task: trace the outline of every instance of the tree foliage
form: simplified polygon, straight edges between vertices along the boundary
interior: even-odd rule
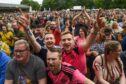
[[[38,2],[37,1],[29,0],[22,0],[20,4],[31,6],[33,10],[40,10],[40,6]]]
[[[86,8],[103,8],[107,9],[114,8],[126,8],[126,7],[125,3],[126,5],[126,0],[43,0],[42,7],[47,9],[50,8],[53,10],[60,9],[65,9],[72,8],[74,6],[78,6],[78,5],[82,6],[86,6]]]

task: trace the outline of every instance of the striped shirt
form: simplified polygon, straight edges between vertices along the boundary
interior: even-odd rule
[[[115,62],[114,62],[110,64],[109,62],[109,64],[107,63],[108,68],[106,67],[105,60],[104,56],[98,56],[94,61],[93,65],[94,71],[98,71],[102,73],[102,75],[103,79],[111,83],[115,82],[115,81],[119,80],[119,79],[121,75],[121,71],[119,66],[116,60]],[[120,59],[119,57],[120,64],[121,63],[122,63]],[[97,81],[97,79],[95,76],[95,81]],[[102,59],[97,59],[100,58]],[[123,64],[122,67],[123,69]]]

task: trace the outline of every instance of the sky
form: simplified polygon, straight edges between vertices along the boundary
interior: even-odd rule
[[[23,0],[0,0],[0,3],[4,3],[15,4],[21,4],[19,3]],[[44,0],[34,0],[32,1],[36,1],[40,4],[42,4],[42,1]]]

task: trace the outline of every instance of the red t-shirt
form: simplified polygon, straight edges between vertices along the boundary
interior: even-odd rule
[[[67,52],[63,51],[63,56],[62,54],[63,58],[63,62],[66,62],[72,65],[80,71],[81,73],[86,74],[87,72],[86,59],[86,51],[84,51],[83,46],[80,44],[85,40],[77,39],[78,40],[76,44],[76,48],[71,51],[70,53],[65,53]]]
[[[60,31],[55,29],[55,30],[52,31],[53,35],[54,33],[55,41],[56,39],[55,45],[59,45],[61,38],[61,32]]]
[[[50,70],[48,73],[48,75],[51,80],[52,84],[83,84],[84,82],[85,77],[82,73],[78,72],[80,71],[74,68],[74,67],[69,64],[65,63],[63,63],[62,66],[61,70],[58,74],[54,75]]]

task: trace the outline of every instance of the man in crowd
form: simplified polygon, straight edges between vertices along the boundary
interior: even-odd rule
[[[73,66],[69,64],[64,62],[62,64],[62,52],[61,48],[52,48],[48,50],[47,55],[47,63],[48,67],[47,71],[48,79],[48,84],[94,84],[94,83],[83,75],[79,70],[74,68]]]
[[[46,71],[44,64],[44,62],[36,56],[32,55],[30,52],[30,50],[28,42],[25,40],[19,40],[15,42],[14,49],[14,59],[11,61],[9,63],[7,67],[6,76],[5,84],[18,84],[23,83],[28,84],[32,83],[33,84],[46,84],[46,75],[45,71]]]

